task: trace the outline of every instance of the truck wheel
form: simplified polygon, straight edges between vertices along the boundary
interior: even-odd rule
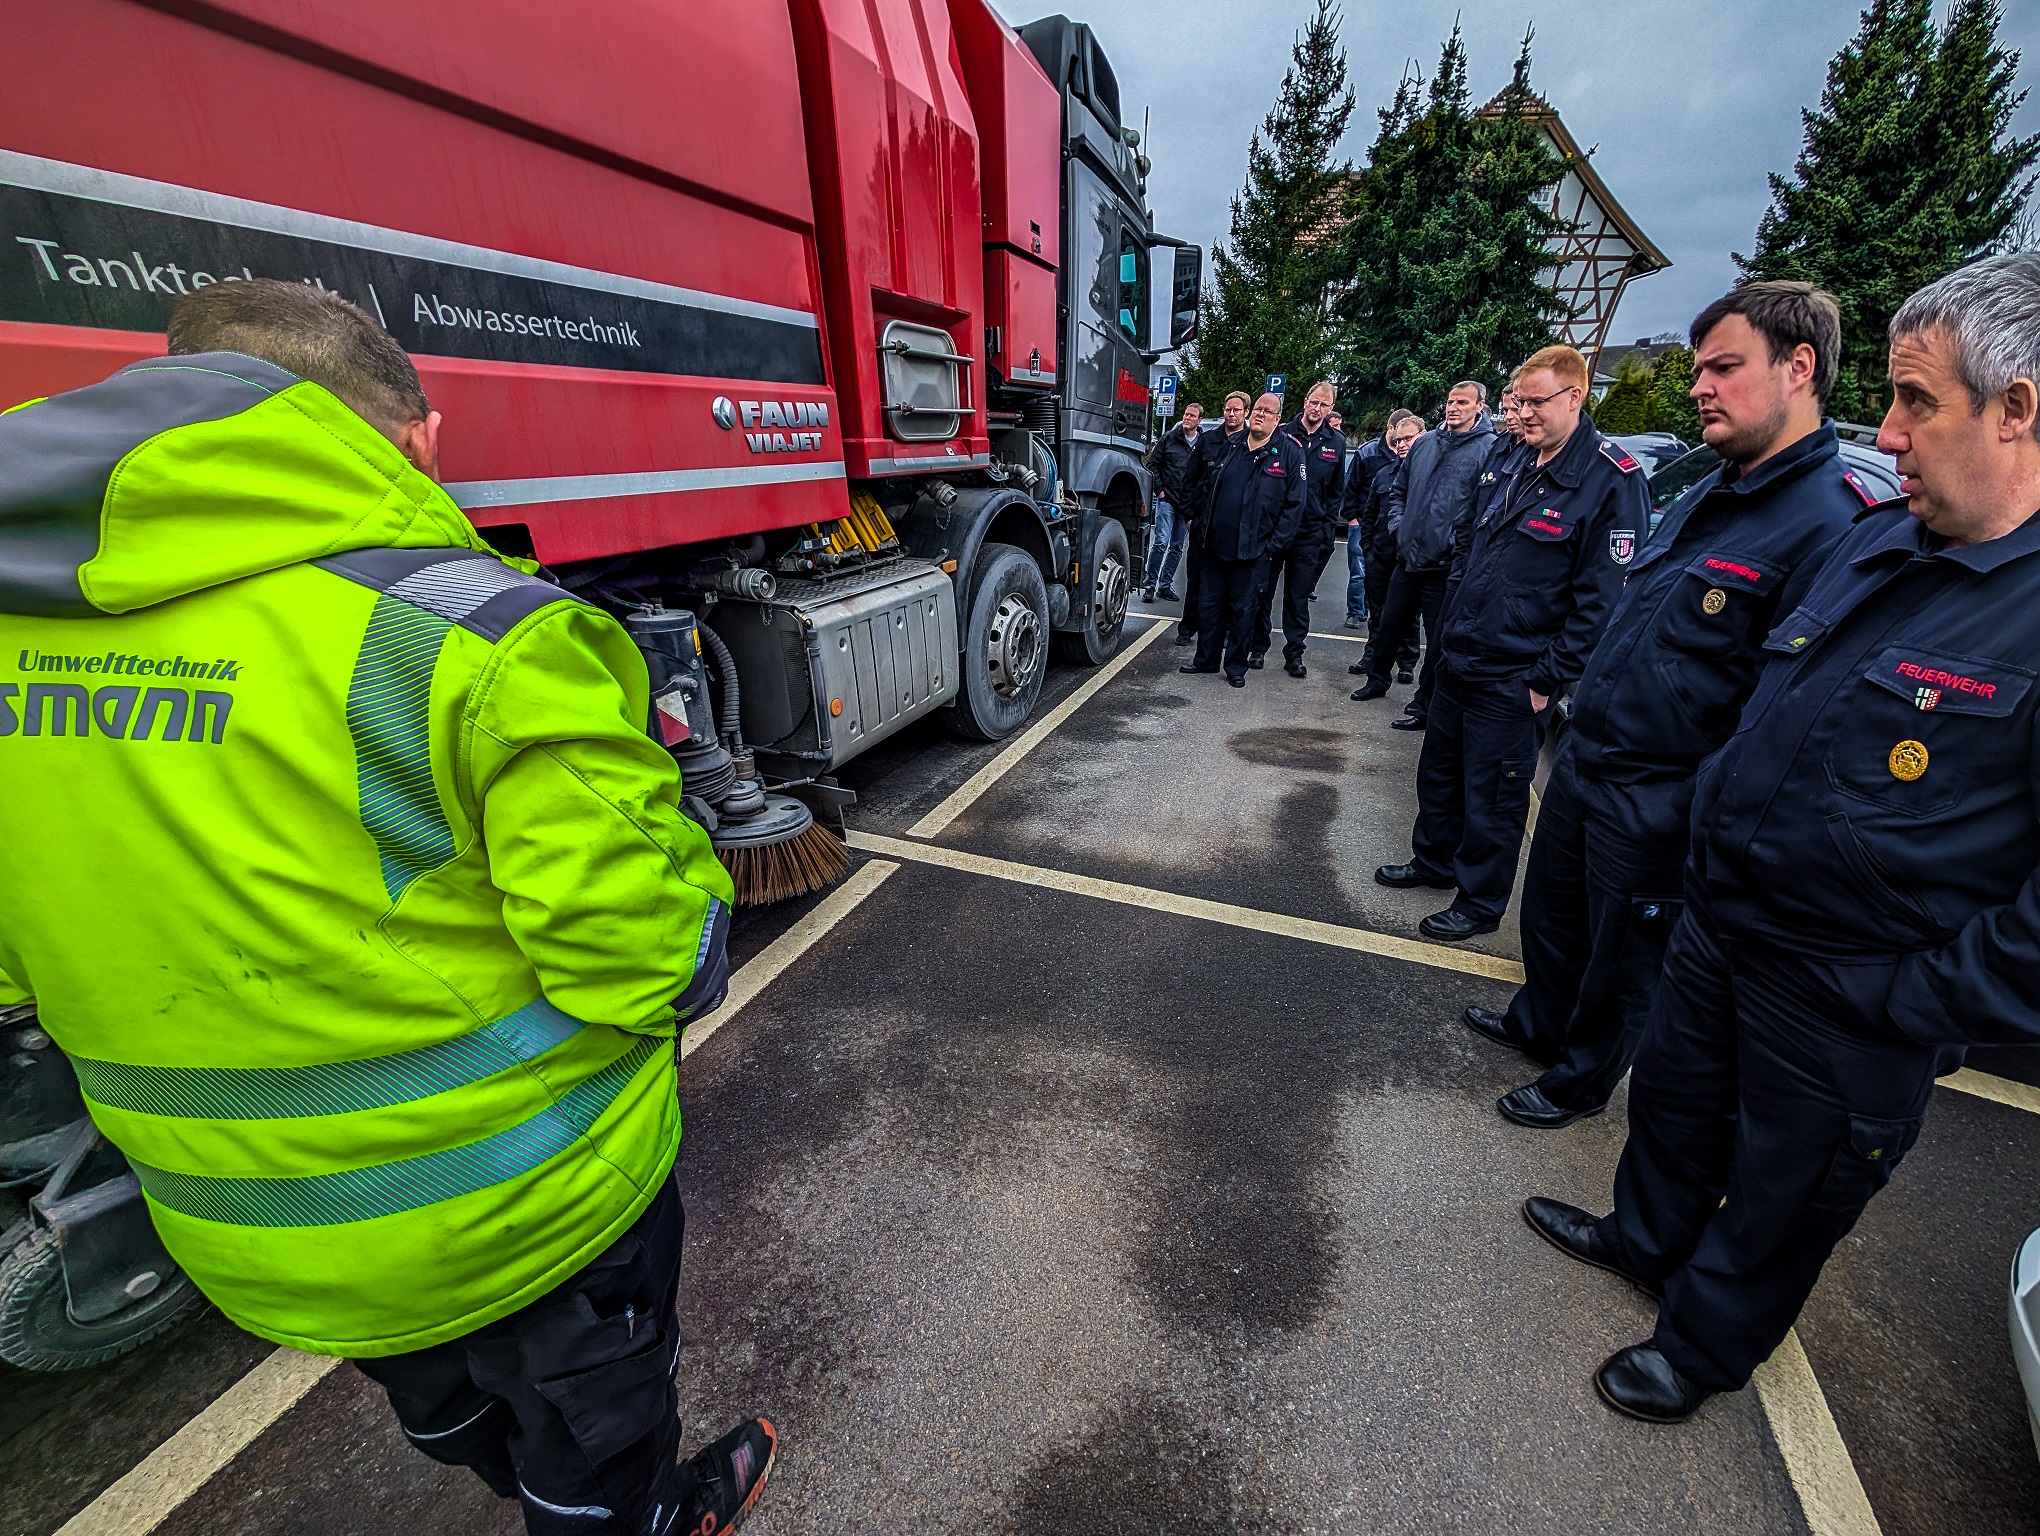
[[[1116,654],[1121,645],[1131,588],[1129,544],[1124,526],[1115,519],[1103,517],[1083,567],[1090,575],[1091,613],[1078,630],[1057,633],[1054,637],[1056,654],[1063,659],[1083,665],[1100,665]]]
[[[962,676],[957,698],[944,715],[954,733],[972,739],[999,740],[1012,733],[1026,720],[1040,694],[1046,670],[1048,603],[1045,581],[1033,559],[1016,547],[987,541],[982,547],[962,645]]]
[[[100,1364],[132,1351],[172,1327],[201,1296],[186,1274],[176,1268],[156,1290],[101,1321],[81,1324],[71,1318],[58,1248],[53,1233],[39,1229],[16,1247],[0,1265],[0,1360],[21,1369],[43,1371],[69,1370]]]

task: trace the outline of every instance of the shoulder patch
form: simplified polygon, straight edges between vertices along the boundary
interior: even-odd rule
[[[1606,458],[1625,474],[1637,472],[1640,468],[1640,463],[1611,439],[1603,437],[1599,448]]]
[[[1878,499],[1859,475],[1852,470],[1844,469],[1842,477],[1863,503],[1866,509],[1878,505]]]
[[[458,625],[490,641],[499,641],[524,618],[556,601],[581,601],[568,592],[538,577],[527,576],[487,553],[462,548],[359,550],[310,562],[323,569]]]

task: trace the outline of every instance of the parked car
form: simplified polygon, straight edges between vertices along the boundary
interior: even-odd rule
[[[2040,1453],[2040,1230],[2026,1238],[2012,1264],[2010,1296],[2010,1329],[2013,1356],[2026,1394],[2036,1451]]]
[[[1648,476],[1689,452],[1692,446],[1673,434],[1658,432],[1648,432],[1612,436],[1612,440],[1638,460]]]
[[[1846,466],[1860,478],[1869,494],[1878,501],[1896,498],[1903,494],[1893,458],[1874,447],[1876,429],[1844,424],[1838,426],[1841,456]],[[1654,533],[1665,510],[1682,494],[1716,467],[1720,456],[1710,447],[1701,445],[1652,473],[1649,481],[1652,507],[1651,528]],[[1629,440],[1617,439],[1626,446]]]

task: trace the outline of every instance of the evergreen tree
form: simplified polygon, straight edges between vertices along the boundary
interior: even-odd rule
[[[1653,408],[1651,367],[1639,352],[1626,353],[1618,365],[1614,381],[1592,406],[1592,420],[1603,433],[1617,434],[1637,433],[1650,430]]]
[[[1699,445],[1701,423],[1690,393],[1694,380],[1692,350],[1673,346],[1660,354],[1651,367],[1649,394],[1650,410],[1646,430],[1671,433],[1690,445]]]
[[[1957,0],[1944,29],[1933,26],[1933,0],[1871,0],[1856,34],[1831,63],[1819,108],[1802,112],[1805,140],[1791,177],[1771,175],[1772,203],[1761,219],[1753,254],[1734,257],[1746,278],[1792,278],[1816,283],[1834,293],[1843,313],[1843,356],[1828,410],[1845,420],[1876,421],[1885,399],[1886,326],[1909,293],[1971,259],[2018,237],[2040,138],[2008,139],[2008,122],[2025,94],[2014,89],[2019,55],[1999,45],[1999,0]]]
[[[1333,356],[1326,289],[1346,264],[1340,258],[1342,189],[1353,173],[1350,161],[1332,161],[1354,109],[1335,0],[1317,0],[1317,12],[1297,40],[1275,104],[1250,143],[1247,182],[1231,203],[1230,243],[1213,251],[1214,279],[1206,295],[1199,338],[1184,373],[1183,397],[1216,401],[1233,388],[1258,391],[1267,373],[1287,375],[1297,403],[1308,384],[1329,371]]]
[[[1355,215],[1347,253],[1353,264],[1340,309],[1350,330],[1343,368],[1360,419],[1371,422],[1400,404],[1434,418],[1453,382],[1478,379],[1497,392],[1508,369],[1551,339],[1564,310],[1541,276],[1550,265],[1549,246],[1566,228],[1539,200],[1565,172],[1565,165],[1527,114],[1537,104],[1530,87],[1531,37],[1526,33],[1511,82],[1490,113],[1474,114],[1468,90],[1466,52],[1456,25],[1427,90],[1409,79],[1381,117],[1381,130],[1354,193]]]

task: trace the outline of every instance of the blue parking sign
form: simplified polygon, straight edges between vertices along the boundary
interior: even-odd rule
[[[1267,377],[1265,392],[1279,396],[1284,395],[1286,379],[1284,375],[1271,373]]]

